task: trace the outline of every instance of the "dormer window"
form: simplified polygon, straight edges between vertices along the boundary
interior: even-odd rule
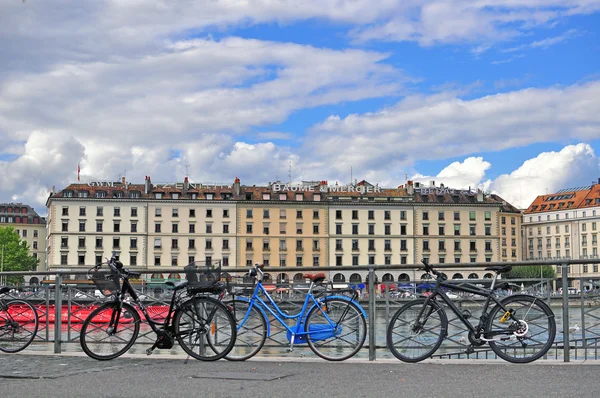
[[[313,194],[313,201],[320,201],[321,199],[321,195],[319,194]]]
[[[87,198],[89,196],[89,192],[87,191],[78,191],[78,197],[83,198]]]
[[[197,193],[192,193],[191,195],[191,199],[195,200],[196,198],[197,200]]]
[[[155,199],[162,199],[162,193],[158,192],[156,193],[155,194]]]
[[[140,198],[141,196],[140,192],[138,191],[132,191],[129,196],[131,197],[129,198]]]
[[[285,201],[286,199],[287,201],[287,194],[283,193],[280,193],[279,196],[279,200]]]
[[[121,191],[118,191],[114,192],[114,197],[117,198],[122,198],[123,196],[123,192]]]
[[[302,193],[297,193],[295,196],[295,200],[298,201],[303,201],[304,199],[304,197]]]
[[[265,200],[270,200],[270,193],[263,193],[262,195],[262,199]]]
[[[206,193],[206,200],[214,200],[214,193]]]
[[[74,196],[74,192],[70,190],[66,190],[68,191],[64,191],[64,197],[72,197]]]
[[[175,192],[171,194],[173,200],[174,199],[179,199],[179,193],[175,193]]]

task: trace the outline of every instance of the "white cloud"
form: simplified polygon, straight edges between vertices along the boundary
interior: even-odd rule
[[[446,186],[459,189],[474,188],[478,187],[485,175],[485,172],[491,167],[491,163],[487,162],[481,157],[468,157],[462,162],[454,162],[444,168],[434,177],[417,174],[411,177],[411,180],[428,185],[432,180],[438,187],[441,182]]]
[[[584,34],[576,29],[570,29],[562,34],[554,37],[549,37],[545,39],[534,41],[530,43],[502,50],[501,52],[506,53],[514,52],[529,49],[533,49],[537,48],[546,49],[552,46],[565,42],[574,37]]]
[[[493,165],[481,157],[469,157],[461,162],[454,162],[443,169],[435,176],[425,176],[417,173],[408,179],[428,185],[434,180],[436,187],[443,183],[446,187],[458,189],[476,188],[499,195],[505,200],[518,208],[527,208],[538,195],[557,192],[558,190],[590,185],[596,181],[600,175],[600,161],[589,144],[581,143],[574,145],[568,145],[557,152],[544,152],[533,158],[526,161],[513,171],[507,174],[503,174],[493,179],[485,179],[487,172]]]
[[[528,0],[519,1],[491,0],[481,2],[458,0],[431,0],[433,1],[400,2],[396,10],[376,23],[355,29],[353,33],[358,41],[376,40],[399,41],[416,41],[425,46],[441,43],[483,43],[472,51],[476,54],[481,53],[494,43],[508,40],[525,34],[535,27],[551,25],[569,16],[593,13],[600,9],[600,2],[596,0],[573,1],[553,0],[542,1]]]
[[[11,145],[0,149],[0,154],[24,155],[17,145],[34,145],[33,140],[58,141],[75,138],[86,152],[72,157],[73,165],[81,161],[83,177],[93,179],[114,179],[125,174],[131,181],[149,174],[163,180],[181,179],[185,171],[185,161],[172,153],[187,153],[188,164],[199,167],[200,175],[218,179],[228,170],[227,165],[245,167],[249,175],[261,175],[240,160],[227,159],[227,153],[249,156],[255,151],[269,159],[268,154],[283,151],[269,142],[256,144],[251,150],[243,151],[245,144],[236,138],[253,127],[283,122],[294,110],[396,94],[406,80],[401,71],[382,63],[388,55],[375,52],[356,50],[339,51],[289,43],[266,42],[232,37],[224,40],[194,40],[179,42],[151,55],[116,59],[111,62],[83,62],[59,64],[42,73],[25,72],[0,80],[0,138]],[[44,186],[64,183],[50,168],[29,169]],[[22,190],[10,184],[1,184],[0,198]],[[263,133],[259,140],[281,139],[286,136]],[[27,177],[16,167],[11,174],[18,180]],[[191,147],[196,149],[192,154],[185,151]]]
[[[392,107],[373,113],[350,115],[344,118],[332,116],[314,127],[307,146],[313,158],[327,159],[335,167],[346,170],[352,165],[361,169],[382,170],[397,169],[404,170],[420,159],[443,159],[487,151],[495,151],[540,142],[559,142],[570,139],[589,140],[598,139],[600,128],[600,81],[594,81],[587,84],[539,89],[527,89],[466,100],[451,96],[444,93],[427,97],[423,96],[411,96]]]
[[[485,182],[491,191],[497,193],[510,203],[520,208],[527,208],[537,196],[555,192],[561,189],[590,185],[600,177],[600,161],[589,144],[579,143],[580,144],[567,146],[558,152],[544,152],[533,158],[526,161],[517,169],[509,174],[504,174],[491,181]]]

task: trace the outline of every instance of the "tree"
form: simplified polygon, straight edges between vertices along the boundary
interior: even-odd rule
[[[30,255],[27,242],[21,240],[14,227],[0,227],[0,265],[3,271],[35,271],[39,260]],[[9,284],[15,284],[22,283],[24,279],[23,276],[7,276],[5,281]]]
[[[551,265],[545,265],[539,266],[533,265],[531,266],[525,266],[513,267],[511,271],[506,275],[510,279],[533,279],[540,278],[540,274],[544,279],[556,279],[556,273],[554,269]]]

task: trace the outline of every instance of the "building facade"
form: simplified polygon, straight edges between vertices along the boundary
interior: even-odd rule
[[[396,188],[380,188],[365,181],[348,185],[328,185],[326,181],[305,182],[301,184],[271,183],[265,186],[243,186],[237,178],[233,184],[209,185],[188,183],[153,184],[148,176],[144,184],[131,184],[125,181],[73,184],[48,198],[48,265],[52,269],[89,267],[115,251],[125,266],[146,268],[156,272],[155,278],[177,277],[185,265],[191,262],[221,260],[224,267],[242,267],[261,262],[269,267],[299,267],[299,272],[270,272],[266,278],[279,281],[303,280],[301,268],[309,266],[395,265],[414,264],[426,258],[433,263],[459,263],[521,260],[520,212],[497,196],[468,190],[464,191],[412,183]],[[378,281],[420,281],[425,276],[414,272],[391,271],[377,275]],[[335,282],[367,282],[367,271],[330,272]],[[482,271],[466,267],[448,274],[449,278],[478,279],[491,276]]]
[[[597,184],[584,187],[563,189],[556,193],[538,196],[524,213],[523,221],[524,257],[529,260],[541,260],[580,259],[597,259],[600,246],[598,242],[598,237],[600,233],[600,178]],[[578,278],[600,278],[598,263],[589,265],[569,265],[568,273],[570,286],[581,288]],[[558,264],[555,268],[559,274],[563,271]]]
[[[27,205],[20,203],[0,203],[0,226],[4,227],[9,226],[14,227],[22,241],[27,242],[30,254],[39,261],[37,271],[44,271],[46,266],[46,219],[40,216],[34,209]],[[39,281],[36,277],[33,282]]]

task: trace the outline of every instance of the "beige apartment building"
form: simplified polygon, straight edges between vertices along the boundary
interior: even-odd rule
[[[598,242],[598,237],[600,233],[600,178],[597,184],[584,187],[562,189],[556,193],[538,196],[524,213],[523,228],[523,256],[529,260],[556,260],[557,264],[562,259],[598,259],[600,246]],[[588,264],[586,265],[572,265],[568,267],[569,285],[578,288],[585,289],[586,281],[582,287],[578,278],[600,278],[598,264]],[[555,265],[558,275],[562,272],[561,266]]]
[[[298,192],[294,191],[279,192],[270,187],[244,187],[244,199],[237,204],[238,224],[238,246],[240,266],[250,266],[255,263],[261,263],[269,267],[295,267],[328,265],[328,218],[327,205],[321,192]],[[265,278],[279,281],[302,280],[302,271],[295,273],[278,273],[274,275],[268,272]]]
[[[155,270],[152,279],[181,278],[183,266],[196,261],[210,262],[220,260],[225,267],[237,264],[235,233],[236,229],[235,204],[232,200],[232,187],[195,185],[188,182],[169,184],[152,184],[148,176],[144,184],[131,184],[123,180],[119,182],[95,182],[87,184],[74,184],[50,196],[48,200],[48,269],[76,269],[87,268],[104,261],[114,252],[125,266]]]
[[[125,181],[73,184],[49,197],[48,262],[50,269],[74,269],[92,266],[115,250],[125,266],[146,268],[155,271],[154,279],[179,277],[183,266],[194,261],[221,260],[224,267],[246,267],[258,262],[270,267],[299,267],[298,272],[268,272],[267,279],[282,281],[303,280],[301,267],[328,266],[402,265],[418,263],[425,257],[433,263],[461,263],[495,261],[514,261],[520,259],[520,212],[495,195],[409,183],[397,188],[381,188],[362,180],[359,184],[329,185],[324,181],[304,182],[300,184],[271,183],[266,186],[242,186],[238,178],[233,184],[208,185],[188,183],[152,184],[148,176],[144,184],[131,184]],[[377,272],[377,280],[407,282],[424,280],[419,271]],[[367,283],[367,271],[330,272],[334,282]],[[447,274],[451,278],[489,278],[486,272],[466,267]]]
[[[14,227],[22,241],[27,242],[30,254],[39,261],[37,271],[44,271],[46,266],[46,220],[42,217],[31,207],[22,203],[0,203],[0,226],[4,227],[9,226]],[[38,283],[40,278],[34,277],[28,282],[33,283]]]

